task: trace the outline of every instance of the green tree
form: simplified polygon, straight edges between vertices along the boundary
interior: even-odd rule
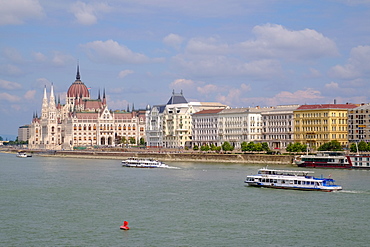
[[[141,137],[140,140],[140,145],[145,145],[145,141],[143,137]]]
[[[318,148],[318,151],[342,151],[343,149],[341,145],[337,140],[335,140],[325,143]]]
[[[130,144],[136,144],[136,139],[134,137],[130,137],[129,140]]]
[[[255,151],[256,148],[254,142],[249,142],[247,145],[247,151]]]
[[[246,150],[247,152],[247,144],[245,141],[241,143],[241,151],[245,152]]]
[[[1,135],[0,137],[0,141],[3,141],[3,137]]]
[[[257,151],[258,152],[263,151],[262,144],[260,143],[256,143],[254,146],[254,150],[252,151]]]
[[[217,146],[213,145],[215,144],[210,144],[210,150],[212,151],[216,151],[217,150]]]
[[[358,143],[358,150],[360,151],[364,151],[362,152],[367,151],[368,151],[368,146],[366,142],[362,141]]]
[[[270,149],[268,145],[268,143],[264,142],[263,141],[262,146],[263,151],[270,151]]]
[[[194,152],[195,151],[199,150],[199,146],[198,145],[194,145],[193,148]]]
[[[209,151],[210,149],[209,145],[207,144],[201,146],[201,151]]]
[[[230,143],[226,141],[226,143],[225,141],[222,145],[222,150],[225,151],[233,151],[234,149],[234,148]]]
[[[350,146],[350,152],[356,153],[357,151],[357,147],[356,143],[352,143]]]
[[[307,149],[307,145],[299,143],[292,143],[288,144],[288,145],[286,149],[287,152],[305,152]]]

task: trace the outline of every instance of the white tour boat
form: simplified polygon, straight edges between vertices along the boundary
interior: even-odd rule
[[[31,157],[33,156],[24,152],[18,152],[16,155],[16,157],[24,158]]]
[[[149,159],[132,157],[122,161],[122,166],[126,167],[143,168],[170,168],[169,166],[160,161],[153,159]]]
[[[248,175],[244,183],[250,186],[284,189],[309,190],[323,191],[328,192],[342,190],[342,187],[334,184],[335,180],[328,178],[317,178],[311,175],[315,172],[309,171],[303,171],[281,170],[263,168],[259,170],[257,175]]]

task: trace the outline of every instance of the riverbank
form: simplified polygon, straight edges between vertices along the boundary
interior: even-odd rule
[[[28,150],[27,152],[34,155],[54,157],[65,157],[97,159],[119,159],[121,160],[130,157],[147,158],[151,158],[163,161],[202,162],[234,163],[264,164],[293,164],[294,156],[292,155],[276,155],[254,154],[219,154],[213,153],[183,152],[161,152],[139,151],[135,152],[123,151],[97,151],[93,150],[89,151],[40,151]],[[8,152],[18,152],[15,150],[8,150]]]

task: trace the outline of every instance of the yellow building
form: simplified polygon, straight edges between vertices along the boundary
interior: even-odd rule
[[[323,144],[331,141],[336,140],[343,146],[348,146],[348,126],[347,122],[348,118],[348,110],[357,107],[356,104],[346,104],[329,104],[307,105],[302,105],[294,111],[294,142],[298,142],[304,144],[306,144],[310,147],[318,147]]]

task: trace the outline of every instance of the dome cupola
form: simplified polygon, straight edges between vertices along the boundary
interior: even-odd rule
[[[67,97],[70,98],[78,98],[82,97],[83,98],[90,98],[90,97],[88,89],[84,83],[80,80],[79,65],[77,67],[77,73],[75,82],[70,86],[67,92]]]

